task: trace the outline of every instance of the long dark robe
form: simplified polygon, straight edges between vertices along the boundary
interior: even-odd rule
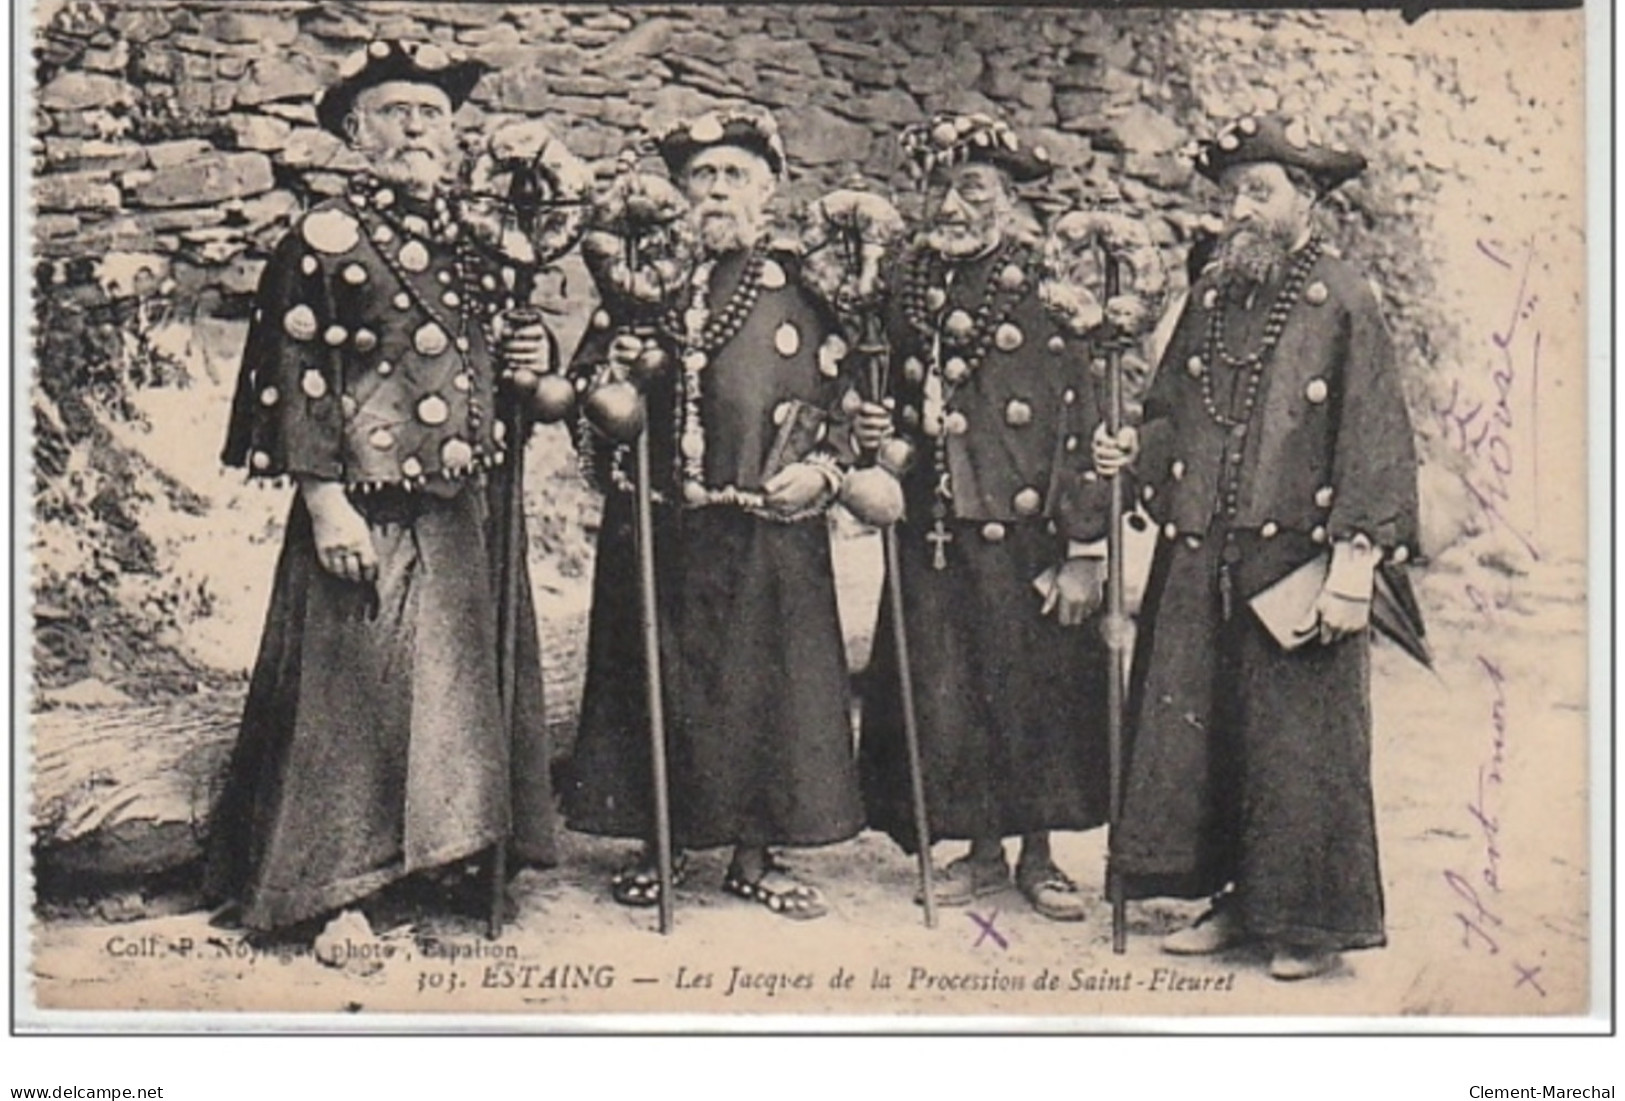
[[[849,686],[835,593],[828,529],[822,516],[786,525],[722,505],[685,510],[657,509],[655,550],[661,605],[660,628],[674,838],[680,847],[701,848],[732,844],[808,846],[854,837],[862,823],[849,710]],[[593,834],[650,839],[653,835],[651,757],[631,496],[611,486],[599,537],[581,727],[561,794],[569,828]],[[774,280],[736,336],[713,355],[702,376],[707,484],[760,488],[764,456],[775,438],[775,408],[790,399],[826,407],[835,401],[835,379],[818,358],[830,329],[826,318],[794,283]],[[669,375],[650,387],[650,431],[657,483],[673,497],[675,392]],[[740,256],[719,263],[711,291],[715,310],[738,283]],[[605,342],[590,337],[576,357],[577,370],[591,370]],[[788,325],[798,334],[792,343],[779,334]]]
[[[1010,526],[1004,541],[994,546],[980,538],[980,524],[955,523],[950,569],[932,570],[930,548],[915,532],[900,543],[904,601],[931,834],[934,840],[1003,837],[1044,830],[1093,828],[1105,822],[1109,772],[1104,739],[1106,656],[1096,620],[1071,628],[1039,614],[1042,600],[1030,582],[1064,555],[1065,544],[1039,521]],[[870,824],[892,836],[907,852],[917,849],[902,721],[891,608],[887,602],[878,628],[873,661],[863,678],[864,709],[862,750],[865,800]]]
[[[681,514],[662,510],[657,533],[664,680],[674,838],[681,847],[702,848],[727,844],[817,845],[851,838],[861,826],[849,721],[847,679],[831,574],[829,540],[823,522],[778,526],[733,510],[710,509]],[[652,772],[631,510],[625,498],[613,498],[600,537],[581,728],[563,793],[568,826],[582,832],[637,838],[652,837]]]
[[[410,873],[476,855],[506,835],[515,863],[549,864],[555,855],[540,663],[528,582],[521,577],[514,738],[504,730],[498,675],[499,526],[490,501],[502,492],[499,476],[489,488],[472,481],[450,498],[394,490],[359,499],[381,561],[377,590],[327,574],[316,558],[309,512],[296,496],[228,780],[211,820],[207,887],[212,898],[239,900],[244,924],[257,930],[288,926],[360,899]]]
[[[917,448],[917,461],[903,480],[908,513],[897,529],[928,810],[934,839],[976,839],[1055,829],[1089,829],[1106,821],[1108,775],[1105,721],[1106,656],[1096,620],[1067,629],[1040,613],[1043,601],[1032,582],[1066,560],[1069,539],[1095,541],[1106,534],[1107,486],[1088,471],[1087,440],[1105,411],[1101,380],[1090,372],[1091,346],[1060,331],[1038,298],[1036,257],[1029,249],[1011,246],[955,267],[950,280],[940,260],[929,265],[928,283],[944,287],[944,304],[927,335],[912,325],[898,301],[887,322],[893,359],[889,379],[904,434]],[[869,821],[911,851],[916,845],[889,603],[877,632],[874,663],[863,678],[862,778]],[[992,330],[1017,339],[991,342],[982,361],[945,407],[964,420],[964,431],[947,434],[941,463],[932,458],[937,439],[924,430],[933,344],[941,343],[943,361],[958,353],[944,329],[955,309],[977,317],[986,309]],[[943,509],[949,535],[943,570],[932,568],[933,506]],[[1015,288],[989,305],[989,277],[1002,274]],[[934,492],[944,474],[951,478],[951,501],[944,506]]]
[[[1414,546],[1417,524],[1415,453],[1390,341],[1371,288],[1350,266],[1330,254],[1318,258],[1261,377],[1255,406],[1246,408],[1246,373],[1211,354],[1206,335],[1215,310],[1221,310],[1232,354],[1259,347],[1279,283],[1264,287],[1250,304],[1219,293],[1211,276],[1197,282],[1150,390],[1137,469],[1147,506],[1163,526],[1137,642],[1123,813],[1112,838],[1112,868],[1133,895],[1201,896],[1232,885],[1242,921],[1253,936],[1327,950],[1383,945],[1383,906],[1372,793],[1368,639],[1365,633],[1325,646],[1314,640],[1288,653],[1266,632],[1246,601],[1340,541],[1361,537],[1391,556]],[[1205,408],[1209,400],[1247,424],[1244,430],[1217,424]]]
[[[1156,612],[1143,623],[1137,644],[1123,815],[1112,839],[1112,866],[1133,896],[1203,897],[1234,884],[1234,902],[1245,928],[1254,936],[1332,950],[1384,945],[1383,904],[1370,772],[1369,643],[1365,633],[1325,646],[1314,642],[1287,654],[1251,613],[1240,608],[1224,620],[1218,570],[1227,540],[1218,532],[1195,548],[1183,539],[1160,544],[1148,587],[1146,604]],[[1305,537],[1286,534],[1267,541],[1242,532],[1231,542],[1236,590],[1251,593],[1315,555],[1318,548]]]
[[[499,432],[506,424],[484,321],[506,303],[493,257],[459,252],[450,241],[386,225],[381,192],[359,176],[346,196],[325,201],[297,220],[267,265],[258,290],[222,458],[256,478],[301,475],[348,486],[369,524],[381,567],[376,587],[342,580],[324,571],[316,558],[310,518],[301,499],[293,505],[229,780],[211,819],[209,886],[215,897],[239,899],[250,927],[286,926],[360,898],[405,874],[472,855],[511,832],[516,861],[550,862],[553,824],[539,656],[527,581],[521,568],[513,734],[505,731],[499,689],[500,518],[516,457]],[[400,194],[390,208],[432,222],[432,205]]]

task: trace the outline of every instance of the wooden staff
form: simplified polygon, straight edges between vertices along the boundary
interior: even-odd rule
[[[636,444],[636,532],[648,703],[657,867],[659,886],[659,931],[665,935],[672,929],[674,878],[659,633],[656,580],[654,563],[652,502],[650,489],[651,465],[647,417]]]
[[[501,632],[499,670],[502,718],[510,754],[517,739],[517,651],[521,571],[527,567],[523,538],[523,461],[529,426],[529,418],[524,402],[515,395],[504,417],[510,448],[507,490],[502,521],[501,598],[499,618]],[[488,938],[494,940],[500,937],[503,925],[507,866],[507,835],[505,831],[492,846],[490,858],[490,889],[487,931]],[[511,770],[508,779],[511,801]]]
[[[1114,840],[1121,812],[1123,769],[1123,719],[1128,627],[1124,571],[1124,512],[1123,477],[1109,478],[1107,611],[1101,628],[1108,648],[1107,721],[1109,761],[1109,832],[1107,878],[1111,915],[1113,953],[1122,954],[1126,951],[1126,906],[1122,879],[1113,871],[1109,840]],[[1115,337],[1107,350],[1108,378],[1107,431],[1115,438],[1123,426],[1123,381],[1122,350]],[[1108,254],[1104,266],[1104,293],[1106,302],[1119,294],[1120,272],[1118,261]]]
[[[657,872],[659,888],[658,927],[661,934],[670,934],[674,921],[673,897],[675,885],[659,628],[659,607],[655,565],[648,399],[646,393],[640,393],[642,424],[635,445],[635,540],[638,560],[641,624],[644,646]],[[639,248],[635,234],[628,234],[625,247],[628,270],[635,273],[639,265]]]
[[[910,654],[905,623],[899,547],[895,525],[889,524],[881,528],[886,572],[886,595],[890,609],[898,670],[906,753],[908,762],[925,924],[927,928],[935,928],[937,923],[929,821],[926,802]],[[884,398],[883,365],[888,353],[877,318],[871,317],[865,321],[868,332],[863,351],[869,355],[869,384],[876,403]]]

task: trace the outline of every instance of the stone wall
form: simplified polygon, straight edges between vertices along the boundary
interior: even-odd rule
[[[264,3],[108,3],[56,5],[42,36],[35,131],[37,238],[42,256],[57,258],[123,253],[162,258],[180,297],[206,314],[239,305],[290,216],[313,199],[336,191],[355,162],[340,142],[315,126],[311,95],[334,77],[339,60],[375,34],[452,42],[498,69],[482,82],[462,119],[471,129],[496,117],[540,116],[549,120],[577,154],[604,165],[644,128],[724,102],[755,101],[778,112],[796,169],[783,201],[805,201],[856,172],[900,188],[904,183],[894,141],[898,128],[940,109],[979,109],[1010,117],[1071,169],[1062,188],[1121,170],[1129,200],[1163,215],[1155,223],[1162,242],[1176,244],[1189,221],[1189,168],[1175,152],[1189,137],[1172,107],[1159,55],[1167,49],[1167,27],[1145,15],[1061,10],[721,7],[288,2]]]
[[[580,156],[606,164],[640,129],[723,102],[749,100],[778,111],[795,167],[785,202],[805,200],[855,172],[904,189],[894,138],[899,127],[942,109],[977,109],[1005,115],[1066,164],[1059,202],[1076,197],[1081,182],[1113,177],[1179,261],[1178,245],[1207,196],[1178,149],[1243,110],[1278,108],[1317,116],[1329,134],[1370,152],[1378,171],[1340,196],[1341,220],[1431,250],[1426,231],[1443,180],[1535,167],[1551,106],[1516,85],[1529,16],[1434,16],[1411,28],[1395,13],[1106,11],[1081,8],[960,8],[434,3],[287,0],[177,3],[164,0],[41,2],[34,143],[38,242],[46,257],[148,252],[172,261],[181,296],[208,311],[249,291],[267,249],[299,206],[337,189],[354,162],[338,141],[315,126],[310,96],[333,78],[339,60],[375,34],[452,42],[498,69],[479,86],[463,120],[471,129],[494,116],[545,116]],[[1462,65],[1504,54],[1503,86],[1470,88]]]

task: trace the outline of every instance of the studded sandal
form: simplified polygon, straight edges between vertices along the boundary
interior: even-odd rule
[[[826,915],[829,910],[819,889],[795,880],[787,867],[770,856],[760,876],[753,880],[746,878],[736,864],[730,864],[722,883],[723,890],[732,895],[764,906],[772,912],[793,920],[812,920]]]
[[[617,871],[610,879],[611,897],[620,905],[632,907],[652,907],[660,904],[661,886],[657,868],[641,856],[637,861]],[[682,885],[687,869],[687,854],[680,853],[675,856],[673,863],[673,886]]]

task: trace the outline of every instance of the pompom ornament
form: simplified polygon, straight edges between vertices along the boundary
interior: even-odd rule
[[[538,377],[530,394],[529,408],[536,420],[543,424],[552,424],[563,420],[569,416],[574,409],[576,397],[574,387],[569,380],[557,373],[549,373]]]
[[[641,393],[634,384],[624,381],[609,381],[594,387],[587,395],[583,403],[583,411],[590,424],[606,438],[618,443],[633,443],[643,430],[645,419],[644,405]]]
[[[861,521],[874,527],[887,527],[899,521],[904,513],[904,496],[900,482],[893,472],[878,465],[851,471],[844,479],[839,499],[851,513]]]

